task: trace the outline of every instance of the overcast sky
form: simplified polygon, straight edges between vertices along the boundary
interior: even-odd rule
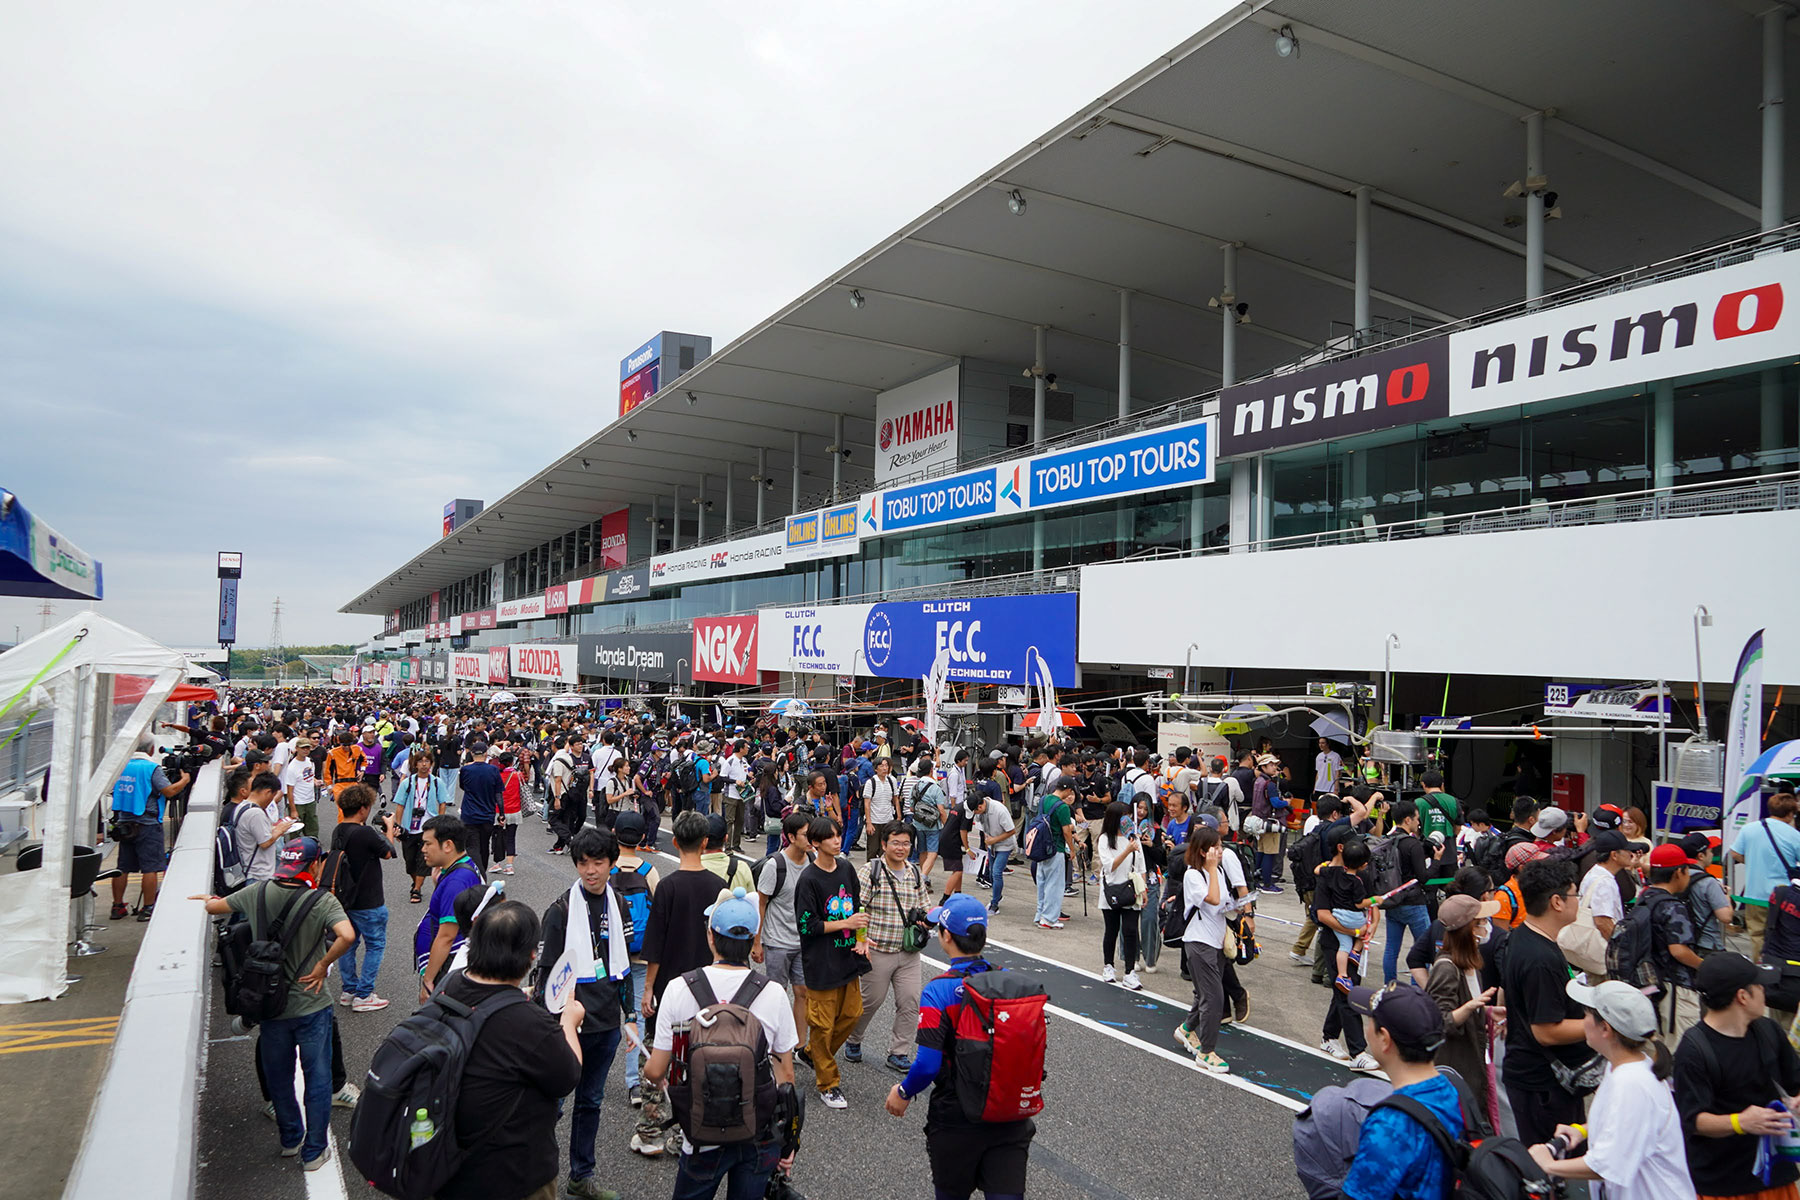
[[[364,639],[380,622],[335,610],[435,538],[449,497],[497,498],[616,414],[617,360],[659,328],[707,333],[720,346],[1210,21],[1224,1],[927,3],[923,0],[762,4],[422,0],[263,6],[193,0],[178,6],[96,2],[8,6],[0,53],[0,484],[105,565],[106,614],[173,645],[206,645],[214,636],[216,550],[245,552],[239,641],[266,645],[277,594],[288,644]],[[0,641],[38,628],[37,602],[0,599]]]

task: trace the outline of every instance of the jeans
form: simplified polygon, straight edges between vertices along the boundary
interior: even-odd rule
[[[456,799],[460,767],[438,769],[438,775],[443,787],[443,793],[445,804],[455,803]]]
[[[300,1146],[303,1161],[316,1159],[326,1151],[332,1095],[331,1076],[332,1012],[329,1007],[306,1016],[265,1021],[261,1025],[257,1051],[268,1080],[282,1147]],[[290,1081],[297,1050],[304,1083],[304,1114],[297,1102]]]
[[[1006,850],[991,850],[990,877],[992,887],[991,908],[997,910],[1002,896],[1004,869],[1011,850]]]
[[[847,848],[853,845],[861,831],[862,817],[860,799],[844,801],[845,818],[842,845]]]
[[[768,1181],[780,1159],[780,1141],[773,1139],[764,1143],[747,1142],[723,1146],[696,1146],[693,1153],[680,1156],[672,1200],[715,1200],[721,1181],[728,1181],[724,1200],[762,1200],[768,1187]]]
[[[1405,931],[1410,930],[1415,943],[1428,935],[1430,924],[1428,910],[1424,904],[1406,904],[1395,906],[1388,911],[1389,922],[1384,955],[1384,981],[1393,982],[1396,976],[1400,957],[1402,938]]]
[[[1279,855],[1271,853],[1259,853],[1257,856],[1260,869],[1262,888],[1273,888],[1279,875]]]
[[[1064,888],[1064,867],[1066,855],[1057,853],[1036,865],[1036,920],[1040,923],[1054,923],[1060,919]]]
[[[595,1168],[595,1146],[600,1120],[600,1109],[607,1077],[622,1037],[620,1029],[616,1027],[602,1032],[584,1032],[579,1035],[582,1052],[582,1072],[576,1089],[570,1136],[570,1181],[591,1177]]]
[[[341,968],[344,992],[361,999],[372,994],[384,954],[389,910],[383,906],[368,909],[348,910],[346,914],[356,931],[357,939],[343,956]]]
[[[1148,878],[1145,904],[1140,914],[1140,950],[1142,961],[1146,967],[1154,967],[1160,955],[1162,943],[1159,915],[1163,882],[1161,878],[1153,875]]]
[[[644,962],[633,961],[630,968],[629,989],[633,1011],[639,1013],[647,967]],[[636,1051],[629,1051],[625,1067],[625,1081],[628,1089],[639,1085],[642,1056]],[[641,1018],[631,1023],[640,1031],[640,1044],[642,1044],[644,1031]]]

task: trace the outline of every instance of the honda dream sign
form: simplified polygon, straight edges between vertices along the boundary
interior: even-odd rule
[[[960,364],[954,364],[925,377],[876,396],[876,426],[875,483],[954,465],[959,458]]]

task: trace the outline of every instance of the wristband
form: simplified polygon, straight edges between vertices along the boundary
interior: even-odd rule
[[[1746,1132],[1741,1125],[1741,1113],[1732,1113],[1729,1118],[1731,1127],[1734,1132],[1741,1135]]]
[[[1589,1138],[1587,1126],[1580,1124],[1575,1124],[1570,1127],[1579,1141],[1585,1141]]]

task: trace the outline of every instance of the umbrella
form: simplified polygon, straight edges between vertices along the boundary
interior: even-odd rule
[[[1321,715],[1311,722],[1310,728],[1319,736],[1347,742],[1351,739],[1351,732],[1346,718],[1340,713],[1329,712]]]
[[[924,722],[916,718],[902,718],[896,723],[901,727],[914,732],[922,731],[924,727]]]
[[[556,707],[575,708],[585,707],[588,702],[581,697],[574,695],[558,695],[550,698],[548,703]]]
[[[797,698],[788,698],[775,701],[770,706],[769,713],[789,718],[805,718],[813,715],[813,711],[807,701]]]
[[[1272,706],[1265,703],[1255,702],[1248,702],[1235,705],[1226,710],[1224,716],[1229,719],[1234,719],[1247,722],[1254,722],[1268,717],[1273,714]]]
[[[1021,725],[1026,728],[1054,727],[1069,728],[1077,728],[1084,727],[1084,721],[1074,712],[1067,709],[1057,709],[1052,720],[1046,720],[1045,713],[1041,710],[1029,711],[1021,714]]]
[[[1800,775],[1800,740],[1793,740],[1776,745],[1763,752],[1745,771],[1746,778],[1769,776],[1787,776]]]
[[[518,698],[515,694],[509,691],[501,690],[488,697],[488,702],[490,705],[497,704],[505,704],[516,703]]]

